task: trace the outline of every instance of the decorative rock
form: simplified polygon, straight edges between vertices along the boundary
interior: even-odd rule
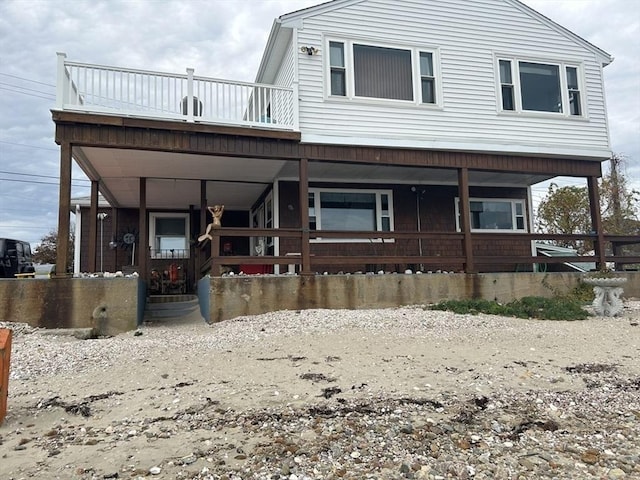
[[[152,475],[158,475],[160,474],[162,470],[160,467],[154,466],[149,469],[149,473]]]

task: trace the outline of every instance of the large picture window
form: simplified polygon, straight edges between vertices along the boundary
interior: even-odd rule
[[[392,192],[388,190],[347,190],[310,188],[309,193],[309,222],[311,230],[358,231],[393,231],[393,219]]]
[[[500,105],[502,111],[538,112],[547,112],[561,114],[569,116],[583,116],[581,93],[582,91],[579,67],[561,64],[524,61],[513,59],[498,59],[498,74]]]
[[[150,245],[152,258],[189,258],[189,240],[188,236],[189,228],[189,218],[188,214],[174,213],[151,213],[150,218],[149,231]]]
[[[439,83],[437,72],[437,59],[435,51],[410,48],[399,48],[346,41],[329,41],[328,90],[329,95],[335,97],[384,99],[425,104],[438,104]]]
[[[470,198],[470,222],[472,231],[498,230],[503,231],[526,231],[526,220],[525,215],[524,200],[516,199],[488,199]],[[460,220],[459,199],[456,197],[456,221],[457,229],[460,230]]]

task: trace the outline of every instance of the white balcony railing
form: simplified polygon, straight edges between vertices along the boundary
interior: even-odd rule
[[[193,69],[187,69],[186,75],[85,64],[67,61],[65,53],[58,53],[58,63],[56,109],[187,121],[191,122],[214,123],[250,127],[271,128],[281,130],[298,130],[298,116],[297,93],[294,88],[231,81],[193,76]]]

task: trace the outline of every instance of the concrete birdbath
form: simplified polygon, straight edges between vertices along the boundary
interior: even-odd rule
[[[623,292],[622,285],[627,282],[627,278],[621,277],[587,277],[582,280],[588,284],[593,286],[595,297],[592,305],[596,314],[611,317],[618,315],[623,310],[623,302],[620,297]]]

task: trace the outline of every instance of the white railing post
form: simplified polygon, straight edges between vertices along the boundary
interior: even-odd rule
[[[65,64],[66,54],[61,52],[57,52],[57,74],[56,97],[56,104],[55,102],[56,109],[63,109],[64,104],[67,103],[68,97],[68,92],[66,78],[67,77]]]
[[[194,89],[193,82],[194,70],[193,68],[187,68],[187,122],[194,122],[194,109],[193,111],[194,105],[193,99]]]
[[[297,131],[299,130],[299,85],[297,81],[294,81],[292,87],[292,95],[293,97],[291,101],[291,106],[293,110],[292,115],[293,130]]]

